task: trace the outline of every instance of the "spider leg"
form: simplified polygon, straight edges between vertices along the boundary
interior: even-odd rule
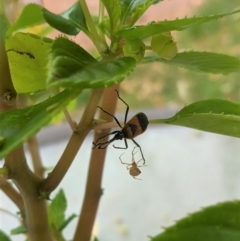
[[[129,106],[119,95],[119,93],[116,89],[115,91],[117,92],[118,97],[127,107],[125,114],[125,117],[124,124],[126,124],[127,116],[128,116]]]
[[[128,165],[128,166],[131,165],[131,163],[126,163],[122,161],[122,159],[121,158],[124,153],[122,153],[119,158],[122,164]],[[127,167],[128,168],[128,167]],[[127,170],[128,170],[128,169]]]
[[[133,139],[130,139],[139,147],[143,160],[143,164],[145,164],[145,160],[144,156],[142,152],[142,150],[139,144]]]
[[[137,146],[135,146],[132,152],[132,154],[136,154],[137,152],[134,153],[135,148],[139,147]]]
[[[128,147],[128,145],[126,139],[124,139],[125,145],[125,147],[115,147],[117,146],[113,145],[114,148],[119,149],[127,149]]]
[[[138,180],[142,180],[143,179],[137,178],[133,176],[133,178]]]
[[[140,159],[136,164],[137,164],[144,159]]]
[[[99,106],[96,106],[99,108],[105,113],[109,115],[114,118],[114,119],[119,126],[121,129],[122,127],[120,123],[116,117],[103,109]]]
[[[141,166],[137,166],[140,167],[146,167],[148,165],[143,165]]]

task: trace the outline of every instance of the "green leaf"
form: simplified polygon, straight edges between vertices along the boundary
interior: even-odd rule
[[[0,37],[1,39],[5,39],[5,36],[8,29],[10,25],[8,20],[5,15],[5,14],[0,11]],[[0,5],[0,9],[1,11],[1,7]]]
[[[177,53],[177,49],[176,42],[175,43],[170,33],[161,33],[163,34],[159,34],[152,36],[151,45],[152,50],[157,53],[159,57],[169,60],[174,58],[175,57]]]
[[[67,219],[65,219],[59,227],[59,231],[62,231],[65,227],[66,229],[66,227],[73,219],[77,217],[77,215],[75,214],[70,215]]]
[[[88,32],[88,29],[86,23],[85,17],[82,11],[81,5],[80,4],[78,0],[74,5],[64,12],[60,14],[55,14],[51,12],[44,8],[43,7],[42,12],[43,16],[48,24],[58,30],[66,34],[71,35],[77,35],[82,29],[84,32]]]
[[[121,21],[123,24],[127,24],[128,26],[132,26],[143,14],[151,5],[156,3],[156,1],[156,0],[120,0],[121,4]],[[158,3],[160,0],[157,1]]]
[[[0,230],[0,240],[3,241],[11,241],[10,237],[7,236],[4,232]]]
[[[240,201],[236,201],[232,202],[227,202],[205,208],[198,212],[194,213],[183,219],[179,221],[174,225],[170,227],[164,229],[164,232],[152,238],[151,237],[151,241],[179,241],[181,240],[188,241],[236,241],[240,240]]]
[[[100,240],[96,237],[95,236],[93,241],[98,241]]]
[[[145,52],[145,45],[141,40],[137,40],[131,41],[132,40],[128,41],[127,41],[123,47],[123,52],[125,56],[129,56],[135,58],[138,63],[141,62],[144,56]]]
[[[203,101],[199,101],[194,103],[187,106],[182,109],[172,117],[167,119],[163,119],[153,120],[149,121],[152,123],[163,123],[188,127],[204,131],[236,137],[240,137],[240,104],[232,102],[225,100],[205,100]]]
[[[27,232],[27,231],[26,227],[21,225],[21,226],[18,227],[11,230],[11,235],[15,235],[28,233]]]
[[[39,25],[45,23],[45,21],[42,15],[42,11],[41,13],[42,8],[41,6],[33,3],[31,3],[25,6],[16,22],[10,27],[7,33],[9,35],[13,33],[15,31],[27,28],[32,26]]]
[[[80,69],[74,73],[62,68],[67,64],[66,60],[62,57],[57,57],[55,60],[51,71],[53,71],[52,74],[50,73],[48,81],[48,85],[51,86],[74,87],[82,89],[87,88],[94,88],[92,89],[98,88],[107,87],[112,85],[116,83],[119,83],[127,76],[132,72],[136,65],[136,61],[131,57],[123,57],[109,62],[103,63],[91,64],[84,68]],[[67,60],[69,64],[74,64],[73,62],[71,63]],[[71,69],[71,66],[66,66],[70,69]]]
[[[67,206],[67,201],[64,193],[62,189],[59,190],[59,191],[52,201],[49,207],[48,213],[49,215],[49,222],[52,226],[57,228],[58,230],[64,221],[65,213]]]
[[[136,62],[133,58],[128,57],[124,57],[107,63],[100,63],[89,54],[85,50],[75,43],[65,38],[59,38],[55,40],[51,47],[51,53],[49,57],[49,67],[48,78],[47,82],[49,86],[59,86],[72,87],[74,86],[81,89],[86,88],[99,88],[112,85],[121,81],[135,68]]]
[[[238,13],[240,12],[240,10],[238,10],[231,12],[222,14],[209,16],[199,17],[188,18],[171,20],[167,20],[156,22],[149,23],[148,25],[140,26],[136,26],[120,30],[115,33],[116,34],[121,37],[128,39],[143,39],[157,34],[177,30],[175,31],[180,31],[211,21],[216,20],[223,17]]]
[[[117,24],[120,18],[121,11],[120,4],[120,0],[114,0],[116,1],[108,0],[101,0],[105,7],[108,13],[110,21],[110,28],[111,34],[118,28]]]
[[[18,93],[27,93],[34,92],[46,89],[46,72],[47,62],[50,46],[53,40],[46,38],[41,38],[37,35],[26,33],[22,33],[18,32],[12,37],[6,40],[5,49],[6,47],[7,55],[9,60],[10,68],[11,75],[14,87]]]
[[[75,90],[66,90],[44,101],[39,104],[29,107],[0,113],[0,135],[5,139],[3,144],[0,148],[0,159],[1,159],[12,150],[16,148],[28,138],[32,136],[38,132],[41,128],[51,122],[52,118],[61,111],[62,107],[66,106],[66,105],[80,93]]]
[[[49,66],[51,70],[52,65],[54,66],[55,59],[60,57],[63,60],[62,71],[66,70],[66,73],[71,72],[75,73],[74,72],[88,65],[93,63],[97,63],[98,61],[94,58],[86,51],[80,46],[72,41],[66,38],[62,37],[56,39],[53,43],[51,47],[51,51],[49,57]]]
[[[161,63],[178,65],[181,67],[191,70],[204,72],[216,74],[222,74],[226,75],[235,72],[239,72],[240,70],[240,59],[235,57],[223,54],[214,53],[210,52],[199,52],[189,51],[191,52],[186,52],[178,53],[174,58],[170,60],[166,60],[162,58],[154,56],[149,56],[144,58],[144,59],[141,63],[161,62]]]
[[[88,32],[88,28],[87,26],[85,17],[83,12],[79,1],[78,0],[75,4],[66,11],[60,15],[69,20],[78,26],[82,31],[87,32]]]

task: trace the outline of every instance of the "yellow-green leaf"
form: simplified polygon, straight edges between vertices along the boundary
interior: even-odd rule
[[[49,51],[51,43],[51,39],[45,38],[40,38],[39,36],[27,33],[23,33],[19,32],[12,37],[6,40],[6,44],[5,47],[7,54],[9,62],[11,75],[14,87],[18,93],[26,93],[35,92],[46,89],[47,64]]]

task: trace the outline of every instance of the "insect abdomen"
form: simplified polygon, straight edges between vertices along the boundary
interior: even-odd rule
[[[148,119],[146,115],[143,113],[141,112],[136,115],[137,117],[142,130],[143,133],[147,128],[148,124],[149,124]]]
[[[137,114],[127,122],[122,131],[123,131],[124,137],[126,139],[132,139],[137,136],[143,133],[147,128],[149,122],[147,116],[143,113],[139,113]]]

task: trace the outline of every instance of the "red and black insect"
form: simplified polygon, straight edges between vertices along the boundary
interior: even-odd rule
[[[120,140],[124,139],[125,145],[125,147],[117,147],[113,145],[114,148],[121,149],[127,149],[128,147],[127,140],[125,139],[131,139],[139,148],[140,149],[143,160],[143,164],[145,164],[145,160],[140,146],[133,138],[143,133],[147,128],[149,122],[147,116],[143,113],[141,112],[132,117],[128,122],[126,122],[128,114],[129,109],[129,105],[120,97],[118,91],[116,90],[118,97],[127,107],[125,115],[124,125],[123,128],[117,118],[108,112],[104,110],[99,106],[97,107],[99,108],[105,113],[113,117],[116,122],[121,129],[121,130],[114,131],[106,135],[99,138],[94,142],[93,143],[93,149],[97,147],[99,149],[104,149],[112,142],[116,140]],[[100,142],[98,141],[109,135],[114,135],[114,137],[108,141],[106,142]]]

